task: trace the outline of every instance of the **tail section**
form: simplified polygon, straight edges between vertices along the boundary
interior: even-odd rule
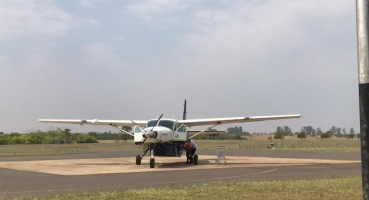
[[[187,112],[186,107],[186,101],[185,99],[184,105],[183,118],[183,120],[186,120],[186,116]]]

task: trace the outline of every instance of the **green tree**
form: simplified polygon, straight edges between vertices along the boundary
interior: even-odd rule
[[[88,132],[88,135],[92,136],[97,138],[97,133],[95,132]]]
[[[293,135],[292,132],[292,130],[288,127],[290,126],[284,126],[283,130],[284,128],[283,132],[284,130],[284,134],[289,136]]]
[[[284,133],[284,131],[282,127],[278,126],[276,130],[277,134],[279,132],[280,133]]]
[[[306,138],[306,136],[305,132],[300,132],[297,136],[297,138],[300,138],[301,140]]]
[[[320,127],[316,129],[316,133],[317,135],[321,135],[322,133],[321,128]]]
[[[315,134],[315,131],[313,127],[311,126],[305,126],[301,128],[301,132],[305,132],[307,135],[312,135],[313,131],[314,131]]]
[[[341,128],[337,127],[336,130],[336,136],[338,137],[342,137],[341,130]]]
[[[276,132],[274,136],[274,139],[284,139],[284,134],[281,132]]]
[[[240,135],[236,135],[234,138],[234,139],[239,140],[243,139],[242,138]]]
[[[355,136],[355,134],[351,134],[351,133],[345,136],[347,137],[345,138],[349,139],[353,139]]]
[[[330,131],[325,132],[327,133],[321,133],[321,139],[325,139],[330,138],[333,133]]]
[[[332,131],[328,131],[326,132],[329,136],[330,137],[334,136],[334,132]]]
[[[343,135],[346,135],[347,134],[345,126],[342,130]]]

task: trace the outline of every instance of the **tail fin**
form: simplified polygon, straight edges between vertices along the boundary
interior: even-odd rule
[[[186,120],[186,116],[187,112],[186,107],[186,101],[185,99],[184,105],[183,118],[183,120]]]

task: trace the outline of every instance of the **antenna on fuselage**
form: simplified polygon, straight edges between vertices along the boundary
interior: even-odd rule
[[[185,99],[184,105],[183,118],[183,120],[186,120],[186,116],[187,112],[186,107],[186,101]]]

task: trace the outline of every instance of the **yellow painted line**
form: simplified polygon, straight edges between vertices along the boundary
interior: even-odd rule
[[[89,190],[103,189],[120,188],[135,187],[144,186],[148,186],[153,185],[151,182],[147,184],[128,185],[122,186],[117,186],[101,187],[81,188],[76,189],[74,188],[70,189],[56,190],[43,190],[29,191],[11,192],[7,192],[5,191],[3,195],[8,194],[13,194],[28,193],[47,192],[57,192],[70,191]],[[269,173],[277,170],[277,168],[274,169],[260,172],[259,172],[242,175],[230,176],[221,177],[215,178],[205,179],[201,179],[186,181],[180,181],[176,182],[176,181],[172,182],[158,183],[154,183],[157,185],[176,184],[179,184],[197,182],[210,181],[215,180],[219,180],[233,178],[244,177],[262,174],[267,173]]]

